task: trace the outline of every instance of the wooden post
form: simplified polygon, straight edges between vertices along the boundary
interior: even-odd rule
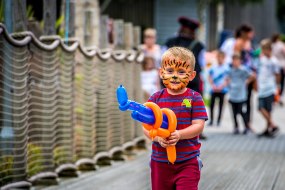
[[[69,16],[69,32],[68,36],[70,37],[74,37],[75,35],[75,3],[76,5],[75,0],[70,0],[69,11],[70,11]]]
[[[89,8],[87,6],[84,12],[84,46],[89,47],[87,46],[91,46],[93,45],[92,42],[92,35],[93,33],[92,29],[93,31],[92,24],[92,16],[93,18],[92,10]]]
[[[12,17],[13,21],[13,32],[17,32],[26,31],[27,29],[27,25],[26,8],[26,0],[13,0],[13,6],[12,10],[13,12]]]
[[[114,21],[114,49],[124,49],[124,24],[123,20],[119,19]]]
[[[99,47],[102,49],[107,48],[109,47],[108,32],[109,17],[106,15],[102,15],[100,19],[100,37],[99,41],[100,39]]]
[[[46,35],[55,35],[56,33],[55,22],[56,24],[56,0],[44,0],[43,5],[43,10],[44,26],[44,30],[43,34]]]
[[[133,39],[134,37],[133,42],[134,40],[133,44],[134,48],[138,49],[138,48],[141,43],[141,28],[139,26],[135,26],[133,29],[133,35],[134,35]]]
[[[125,23],[124,26],[124,33],[125,49],[128,50],[132,49],[133,47],[133,27],[132,23]]]

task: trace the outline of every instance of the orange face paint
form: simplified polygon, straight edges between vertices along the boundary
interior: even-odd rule
[[[178,59],[170,58],[172,59],[167,59],[163,62],[161,70],[161,77],[166,88],[168,88],[174,91],[179,91],[186,87],[189,82],[193,79],[191,75],[191,67],[189,61],[184,61],[184,62]]]

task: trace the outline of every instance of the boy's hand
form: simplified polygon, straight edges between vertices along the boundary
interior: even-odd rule
[[[178,130],[174,131],[173,134],[172,132],[169,138],[168,136],[167,144],[168,142],[168,146],[175,146],[179,140],[180,140],[181,136]]]
[[[163,138],[161,137],[157,137],[157,142],[164,148],[166,148],[168,145],[167,141]]]

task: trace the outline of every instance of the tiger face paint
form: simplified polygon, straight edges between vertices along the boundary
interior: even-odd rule
[[[195,78],[196,73],[192,68],[189,61],[182,61],[177,58],[171,58],[163,60],[162,66],[160,70],[160,76],[163,81],[163,83],[165,87],[175,92],[178,92],[186,88],[187,84]]]

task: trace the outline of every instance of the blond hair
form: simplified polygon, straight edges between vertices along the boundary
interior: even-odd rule
[[[195,66],[195,58],[193,53],[189,49],[182,47],[175,46],[177,47],[172,47],[167,50],[162,56],[162,60],[161,65],[163,65],[164,61],[169,58],[172,57],[178,58],[183,62],[187,62],[189,61],[190,66],[191,70],[194,70]]]
[[[145,28],[144,35],[145,36],[151,36],[156,37],[156,30],[152,28],[147,28],[146,30]]]
[[[272,46],[271,40],[269,39],[263,39],[260,43],[261,48],[263,49],[267,49],[271,50]]]

